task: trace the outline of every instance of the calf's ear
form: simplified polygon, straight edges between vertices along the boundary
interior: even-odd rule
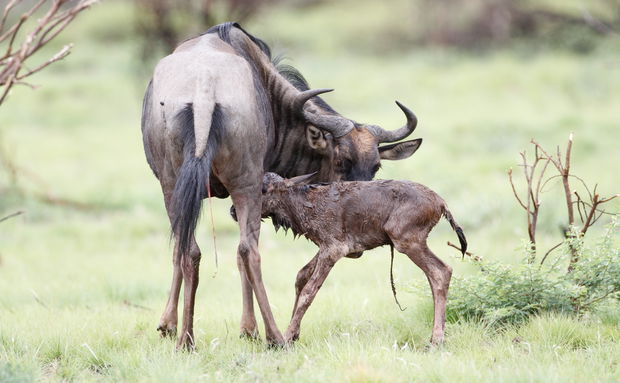
[[[388,145],[378,147],[381,159],[390,160],[399,160],[407,158],[411,156],[420,146],[422,142],[422,139],[416,139],[414,140],[406,141]]]
[[[308,125],[306,129],[306,136],[309,146],[313,149],[318,151],[322,153],[327,151],[328,143],[328,139],[325,132],[318,128],[312,125]]]
[[[309,181],[313,177],[318,173],[316,172],[298,176],[288,179],[288,186],[297,185],[303,184]]]

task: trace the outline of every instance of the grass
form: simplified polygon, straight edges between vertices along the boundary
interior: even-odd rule
[[[391,382],[420,381],[543,382],[616,381],[620,378],[620,307],[611,305],[584,319],[544,315],[520,327],[495,330],[471,322],[448,324],[446,346],[427,350],[433,310],[428,297],[401,291],[400,300],[408,309],[401,313],[393,303],[389,286],[387,248],[371,252],[358,260],[344,260],[336,266],[304,320],[300,342],[292,350],[269,350],[262,344],[237,339],[242,296],[235,258],[238,231],[228,215],[229,200],[213,202],[220,268],[215,270],[210,226],[205,218],[198,230],[203,256],[195,325],[198,347],[196,353],[176,353],[173,342],[159,339],[155,330],[169,287],[171,269],[168,227],[158,184],[144,161],[139,126],[141,98],[146,79],[130,34],[128,10],[122,2],[105,2],[80,18],[62,38],[76,43],[73,55],[32,79],[41,89],[16,88],[8,102],[0,109],[0,143],[20,166],[41,178],[21,177],[17,186],[26,191],[44,190],[97,207],[82,211],[44,204],[7,186],[0,190],[0,215],[22,209],[27,213],[0,225],[0,382],[45,381],[290,381]],[[337,88],[326,99],[345,116],[395,129],[405,121],[392,100],[399,99],[418,113],[420,124],[415,134],[426,141],[411,160],[385,164],[378,177],[413,179],[431,186],[447,200],[476,254],[506,262],[517,262],[525,232],[524,216],[514,201],[504,171],[518,162],[517,154],[534,137],[548,147],[563,142],[571,131],[575,132],[574,169],[589,182],[599,182],[601,192],[618,192],[617,165],[620,161],[618,128],[620,75],[615,39],[603,41],[591,55],[582,56],[559,50],[534,51],[501,49],[493,52],[471,53],[407,47],[380,53],[341,47],[353,32],[330,33],[328,18],[345,4],[326,4],[306,14],[286,8],[269,10],[247,29],[273,43],[275,51],[285,50],[314,86]],[[260,244],[266,286],[279,327],[284,329],[290,314],[295,273],[315,254],[313,245],[277,234],[265,224]],[[540,247],[555,244],[564,213],[558,187],[549,190],[540,224]],[[430,246],[462,276],[476,270],[458,259],[444,241],[455,239],[447,224],[441,222],[431,236]],[[398,286],[423,280],[423,274],[402,256],[395,261]],[[360,21],[373,15],[387,18],[390,14],[373,1],[359,8]],[[1,171],[0,185],[9,185],[6,171]],[[363,41],[373,40],[359,31]]]

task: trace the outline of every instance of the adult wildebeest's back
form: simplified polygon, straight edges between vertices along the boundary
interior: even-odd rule
[[[398,103],[408,119],[406,125],[394,131],[387,131],[377,126],[357,123],[340,115],[316,96],[329,90],[310,90],[300,73],[289,67],[279,69],[272,63],[269,47],[234,23],[226,23],[211,28],[205,34],[183,42],[172,54],[159,61],[144,98],[142,128],[146,157],[161,185],[175,240],[173,281],[167,306],[162,316],[159,329],[164,335],[176,333],[177,323],[177,304],[182,278],[185,283],[183,328],[178,345],[193,345],[192,319],[200,253],[194,234],[201,207],[201,201],[209,195],[223,198],[230,195],[236,208],[240,229],[240,243],[238,249],[238,264],[242,279],[243,299],[242,334],[256,336],[256,322],[253,309],[253,293],[257,299],[265,324],[268,342],[282,344],[283,339],[274,322],[262,280],[258,250],[262,175],[267,169],[288,176],[317,172],[316,181],[371,179],[379,168],[381,159],[395,160],[409,157],[420,146],[420,139],[379,146],[383,142],[395,142],[408,136],[416,127],[417,119],[409,109]]]

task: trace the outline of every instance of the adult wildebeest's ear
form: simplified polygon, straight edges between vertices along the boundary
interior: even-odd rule
[[[325,133],[320,129],[312,125],[308,125],[306,129],[306,137],[311,148],[318,151],[322,153],[326,152],[328,145],[328,140]]]
[[[399,160],[407,158],[411,156],[420,146],[422,142],[422,139],[416,139],[414,140],[406,141],[388,145],[382,146],[378,148],[380,155],[380,159],[393,160]]]
[[[311,173],[294,177],[287,180],[287,186],[298,185],[306,183],[308,181],[318,173],[316,172],[312,172],[314,173]]]

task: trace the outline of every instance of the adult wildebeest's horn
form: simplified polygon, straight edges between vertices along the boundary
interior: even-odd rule
[[[335,89],[322,88],[320,89],[312,89],[300,92],[296,95],[292,103],[293,110],[297,111],[301,111],[305,103],[310,99],[321,94],[331,92]]]
[[[372,126],[368,128],[378,139],[379,143],[386,142],[394,142],[402,139],[406,137],[412,133],[415,129],[417,125],[417,118],[413,112],[409,109],[400,103],[401,102],[396,101],[396,103],[406,116],[407,120],[406,125],[398,129],[391,131],[387,131],[382,128],[378,126]]]
[[[333,89],[313,89],[301,92],[293,100],[292,106],[293,110],[302,112],[307,121],[319,128],[327,131],[337,138],[345,135],[351,131],[354,126],[351,121],[341,116],[325,113],[318,113],[307,108],[304,108],[305,103],[312,98],[321,94],[333,91]]]

